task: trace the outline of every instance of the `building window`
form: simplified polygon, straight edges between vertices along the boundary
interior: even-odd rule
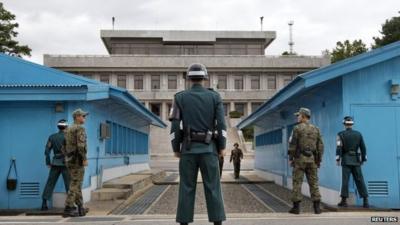
[[[124,75],[118,75],[117,78],[117,86],[122,88],[126,88],[127,84],[127,77]]]
[[[168,75],[168,89],[177,89],[177,76],[175,75]]]
[[[267,88],[270,89],[276,89],[276,76],[274,75],[270,75],[272,76],[268,76],[267,81]]]
[[[223,103],[224,113],[225,116],[229,115],[228,114],[228,110],[229,112],[228,108],[229,110],[229,103]]]
[[[110,83],[110,79],[109,75],[100,75],[100,82],[106,83]]]
[[[110,138],[106,139],[105,152],[108,154],[128,155],[131,154],[148,154],[148,134],[144,133],[138,131],[121,125],[113,122],[106,121],[110,128],[111,134]]]
[[[84,73],[86,74],[78,74],[85,78],[92,79],[92,75],[88,73]]]
[[[227,76],[225,75],[219,75],[217,76],[218,80],[217,87],[219,89],[223,89],[221,90],[227,89]]]
[[[134,78],[134,89],[137,90],[143,90],[144,83],[143,80],[143,75],[135,75]]]
[[[243,88],[243,76],[234,76],[234,88],[237,90],[242,90]]]
[[[288,85],[292,80],[292,77],[290,76],[285,76],[283,80],[283,82],[284,86]]]
[[[263,104],[259,102],[253,102],[255,103],[251,103],[251,108],[252,112],[254,112]]]
[[[162,115],[161,114],[161,104],[159,103],[150,103],[150,108],[151,112],[158,116]]]
[[[240,112],[242,116],[245,115],[246,115],[245,112],[246,107],[246,103],[235,103],[235,111]]]
[[[260,88],[260,76],[258,75],[252,75],[251,78],[251,89],[254,90],[259,90]]]
[[[156,90],[160,89],[160,76],[158,75],[152,75],[151,78],[151,89],[158,89]]]

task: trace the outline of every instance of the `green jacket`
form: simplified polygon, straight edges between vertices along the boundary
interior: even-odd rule
[[[366,149],[364,141],[361,133],[350,128],[345,130],[338,133],[337,138],[336,160],[341,160],[341,165],[359,165],[367,160]]]
[[[219,93],[211,89],[204,88],[199,84],[194,84],[191,89],[179,92],[175,95],[170,117],[171,125],[171,130],[170,134],[172,147],[174,152],[180,152],[183,154],[193,154],[211,152],[217,153],[226,147],[226,126],[224,114],[223,104]],[[189,126],[191,131],[199,132],[216,131],[218,134],[216,138],[209,144],[195,142],[191,142],[190,146],[186,146],[186,142],[184,140],[184,130]]]
[[[59,133],[55,133],[49,136],[45,149],[45,155],[46,165],[63,166],[65,166],[65,160],[64,156],[62,152],[62,147],[64,143],[65,137],[64,132],[62,131],[57,132]],[[53,158],[51,161],[50,156],[51,150],[53,150]]]
[[[308,163],[312,162],[321,163],[322,159],[324,148],[322,137],[319,128],[315,126],[308,122],[303,122],[305,123],[300,123],[295,126],[289,139],[289,146],[288,151],[289,159]],[[312,153],[308,155],[308,153]]]

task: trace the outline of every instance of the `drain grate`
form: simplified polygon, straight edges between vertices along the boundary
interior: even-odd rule
[[[243,184],[244,187],[251,192],[258,198],[271,208],[273,210],[276,212],[287,212],[290,208],[286,203],[270,194],[266,192],[256,185],[254,184]]]
[[[136,201],[132,203],[132,204],[128,206],[120,213],[118,214],[125,215],[134,215],[143,214],[152,204],[165,190],[168,186],[169,185],[156,185],[152,187],[143,195],[143,196]]]
[[[81,222],[118,222],[123,220],[125,218],[123,217],[75,217],[68,219],[67,222],[74,222],[76,223]]]
[[[178,173],[174,173],[168,176],[164,179],[164,182],[175,182],[179,176],[179,175]]]

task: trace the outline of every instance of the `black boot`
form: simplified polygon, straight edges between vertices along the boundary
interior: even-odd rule
[[[316,214],[321,214],[320,203],[320,201],[315,201],[313,202],[314,212]]]
[[[222,225],[222,221],[217,221],[219,222],[214,222],[214,225]]]
[[[81,217],[85,216],[87,211],[86,210],[83,206],[84,205],[78,205],[78,215]]]
[[[180,223],[180,225],[188,225],[188,223]]]
[[[293,206],[289,211],[289,213],[294,214],[300,214],[300,201],[296,202],[293,202]]]
[[[341,207],[348,207],[347,200],[346,198],[342,197],[341,201],[338,203],[338,206]]]
[[[63,217],[75,217],[79,216],[78,211],[77,213],[73,207],[66,206],[63,213]]]
[[[43,211],[47,211],[48,210],[47,201],[48,200],[43,199],[41,209]]]
[[[369,202],[367,197],[366,196],[363,200],[363,208],[369,208],[370,206],[369,207]]]

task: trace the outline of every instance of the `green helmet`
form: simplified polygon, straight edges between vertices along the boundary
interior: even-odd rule
[[[194,63],[190,65],[187,70],[186,77],[188,79],[208,79],[208,75],[206,67],[202,64],[198,63]]]

